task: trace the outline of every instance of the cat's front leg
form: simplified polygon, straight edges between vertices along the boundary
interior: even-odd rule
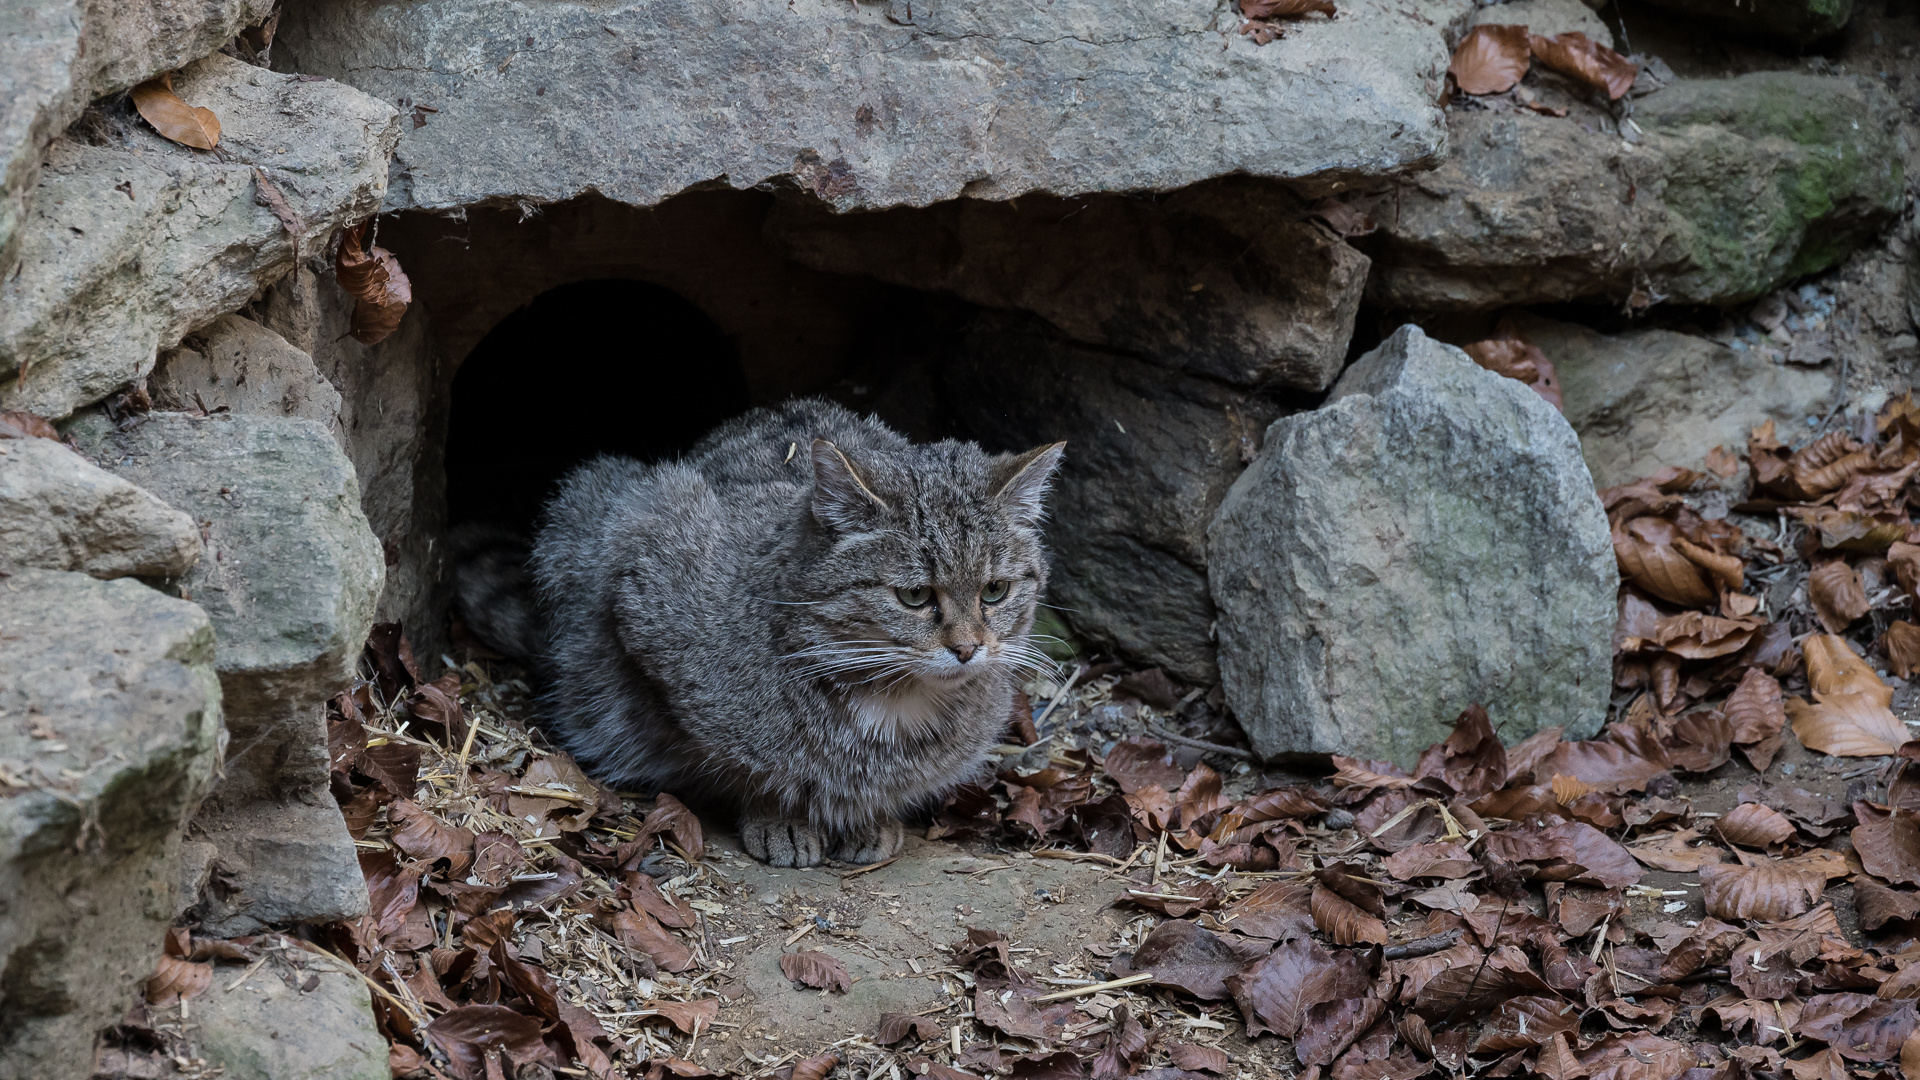
[[[763,816],[749,811],[740,818],[739,832],[742,845],[750,856],[771,866],[801,868],[816,866],[823,862],[827,848],[828,834],[807,820],[775,816]]]
[[[898,853],[904,843],[905,829],[902,823],[889,815],[862,826],[835,833],[829,857],[839,861],[864,866],[887,859]]]

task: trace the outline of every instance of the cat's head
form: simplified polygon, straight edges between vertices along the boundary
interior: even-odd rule
[[[948,441],[889,451],[846,451],[825,439],[812,442],[814,483],[808,506],[822,543],[793,584],[812,598],[804,616],[816,640],[800,658],[800,671],[880,693],[956,686],[991,671],[1033,667],[1047,662],[1028,639],[1037,602],[1046,585],[1047,561],[1041,534],[1045,494],[1066,444],[1056,443],[1015,455],[990,455],[972,443]]]

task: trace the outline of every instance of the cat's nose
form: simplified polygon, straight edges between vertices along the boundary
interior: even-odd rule
[[[963,664],[969,661],[978,649],[976,644],[969,642],[964,642],[949,645],[950,650],[957,658]]]

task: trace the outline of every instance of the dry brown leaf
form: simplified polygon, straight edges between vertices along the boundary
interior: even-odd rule
[[[1889,624],[1884,639],[1884,647],[1889,660],[1890,670],[1902,679],[1910,678],[1916,670],[1920,670],[1920,626],[1903,620],[1896,620]]]
[[[1891,544],[1886,555],[1889,567],[1910,597],[1920,601],[1920,545],[1902,541]]]
[[[693,964],[692,952],[686,945],[660,925],[656,919],[645,911],[628,905],[613,912],[608,921],[615,936],[623,943],[643,953],[662,969],[676,972],[685,970]]]
[[[1168,920],[1157,925],[1130,958],[1117,957],[1111,968],[1115,975],[1123,977],[1140,972],[1151,972],[1151,985],[1173,987],[1201,1000],[1222,1000],[1229,994],[1225,980],[1246,968],[1246,958],[1233,948],[1229,940],[1186,920]]]
[[[1249,19],[1274,18],[1298,18],[1310,13],[1318,12],[1331,16],[1338,14],[1333,0],[1241,0],[1242,14]]]
[[[1530,54],[1545,66],[1582,84],[1605,93],[1609,100],[1618,100],[1631,88],[1638,74],[1638,65],[1609,48],[1593,41],[1583,33],[1575,31],[1546,37],[1529,35]]]
[[[18,410],[0,410],[0,438],[23,437],[37,437],[59,442],[60,438],[58,431],[50,422],[34,413]]]
[[[475,1080],[489,1076],[487,1062],[503,1051],[516,1063],[538,1061],[554,1062],[551,1052],[542,1042],[541,1021],[504,1006],[495,1004],[462,1005],[434,1019],[423,1029],[430,1042],[448,1056],[455,1076]]]
[[[852,982],[849,972],[841,961],[823,952],[814,949],[781,955],[779,963],[783,974],[789,979],[817,989],[828,989],[836,993],[846,993],[851,990]]]
[[[1673,542],[1674,548],[1695,565],[1708,572],[1723,591],[1737,593],[1744,587],[1744,562],[1736,556],[1719,552],[1693,543],[1682,537],[1676,537]]]
[[[152,975],[145,981],[144,994],[146,1001],[154,1005],[167,1005],[205,993],[213,983],[213,964],[196,962],[164,953],[159,959]]]
[[[1363,943],[1384,945],[1389,941],[1383,920],[1369,914],[1331,889],[1317,883],[1312,890],[1309,905],[1314,922],[1331,939],[1342,946]]]
[[[1481,25],[1471,29],[1456,48],[1447,71],[1462,92],[1475,95],[1498,94],[1511,89],[1527,73],[1531,55],[1529,35],[1525,26],[1505,25]]]
[[[1749,847],[1765,847],[1784,842],[1795,835],[1795,828],[1787,817],[1770,807],[1756,803],[1742,803],[1726,813],[1716,824],[1716,832],[1729,843]]]
[[[1868,874],[1895,884],[1920,885],[1920,820],[1911,810],[1895,809],[1886,819],[1863,824],[1852,830],[1851,837],[1855,851]]]
[[[1724,860],[1725,854],[1719,846],[1709,843],[1696,845],[1692,842],[1702,839],[1699,830],[1689,829],[1660,835],[1648,841],[1628,846],[1627,850],[1639,861],[1651,867],[1676,873],[1696,873],[1701,867],[1718,864]]]
[[[1642,515],[1613,529],[1612,540],[1622,576],[1658,598],[1684,607],[1709,608],[1717,602],[1718,594],[1709,584],[1701,569],[1673,545],[1681,536],[1672,522],[1660,517]]]
[[[1738,473],[1740,466],[1738,455],[1723,444],[1713,448],[1707,455],[1705,461],[1708,470],[1724,479],[1731,478]]]
[[[718,1014],[720,1003],[715,997],[690,1001],[655,1000],[646,1002],[642,1007],[668,1020],[679,1031],[690,1034],[710,1029]]]
[[[941,1023],[934,1018],[905,1013],[884,1012],[880,1015],[874,1041],[884,1045],[890,1045],[901,1041],[911,1035],[916,1041],[927,1041],[939,1038],[942,1033]]]
[[[162,137],[196,149],[211,150],[217,145],[221,131],[219,120],[210,109],[190,106],[176,95],[171,88],[171,72],[134,86],[129,93],[137,111]]]
[[[839,1064],[840,1058],[837,1053],[830,1052],[802,1060],[792,1067],[791,1080],[824,1080],[834,1067]]]
[[[1728,698],[1723,709],[1733,727],[1733,741],[1737,743],[1757,743],[1778,734],[1786,721],[1780,682],[1758,667],[1747,669],[1740,683]]]
[[[1813,567],[1808,579],[1808,595],[1816,613],[1830,634],[1839,634],[1869,610],[1869,604],[1857,572],[1843,560],[1832,560]]]
[[[1552,777],[1550,786],[1557,804],[1566,806],[1594,792],[1594,788],[1572,777],[1557,774]]]
[[[1223,1075],[1228,1072],[1229,1058],[1226,1052],[1216,1047],[1210,1047],[1184,1042],[1173,1042],[1166,1047],[1176,1068],[1188,1071],[1203,1071]]]
[[[1813,635],[1804,644],[1809,685],[1815,701],[1811,704],[1796,697],[1785,704],[1796,735],[1809,749],[1838,756],[1879,756],[1896,754],[1909,737],[1906,728],[1889,709],[1893,691],[1851,649],[1843,638],[1832,635]]]
[[[397,799],[390,805],[388,813],[389,821],[393,826],[392,843],[409,858],[430,863],[438,859],[448,859],[450,874],[462,878],[473,857],[475,836],[470,830],[446,825],[408,799]]]
[[[1503,376],[1526,384],[1558,410],[1564,408],[1555,368],[1539,348],[1516,334],[1508,334],[1471,343],[1462,348],[1479,366]]]
[[[354,339],[368,345],[377,344],[396,330],[412,299],[410,281],[391,253],[376,246],[363,251],[362,245],[367,225],[363,223],[345,231],[335,262],[336,280],[356,301],[350,332]]]
[[[1763,921],[1776,921],[1807,912],[1823,893],[1826,881],[1824,874],[1792,868],[1769,860],[1756,865],[1720,864],[1703,866],[1700,871],[1706,913],[1720,919],[1751,919]]]

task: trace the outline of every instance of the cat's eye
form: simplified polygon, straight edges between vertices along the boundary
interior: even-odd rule
[[[922,608],[932,599],[932,590],[926,586],[920,586],[911,588],[895,588],[895,594],[899,601],[908,608]]]
[[[996,580],[987,583],[982,589],[981,596],[982,601],[987,604],[995,604],[1005,599],[1010,591],[1010,583],[1005,580]]]

